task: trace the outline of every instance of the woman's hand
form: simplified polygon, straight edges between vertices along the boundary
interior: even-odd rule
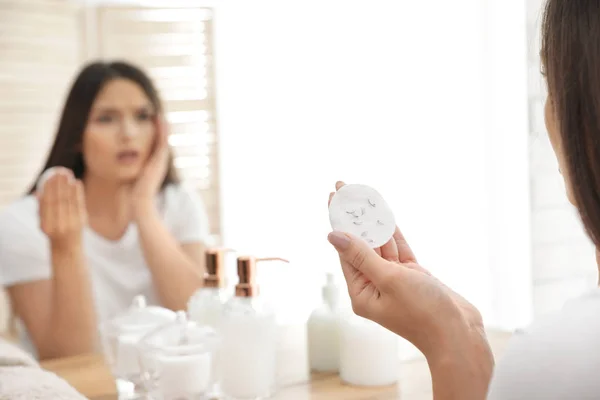
[[[82,232],[87,222],[87,215],[85,203],[83,186],[81,181],[75,179],[71,170],[64,168],[59,168],[43,185],[41,191],[36,194],[38,198],[39,206],[40,225],[42,230],[48,237],[53,248],[64,249],[81,244]]]
[[[457,343],[454,339],[462,340],[472,334],[484,339],[482,318],[477,309],[462,297],[443,284],[417,263],[416,258],[397,226],[393,238],[379,249],[372,249],[361,239],[348,234],[337,232],[330,233],[328,239],[338,251],[343,272],[346,280],[353,309],[356,314],[376,322],[410,341],[429,358],[447,346],[453,346]],[[340,181],[336,185],[336,190],[340,189],[344,184]],[[330,193],[330,201],[334,194]]]
[[[140,208],[154,205],[155,197],[158,192],[167,173],[168,169],[169,150],[168,143],[168,124],[161,115],[156,122],[156,138],[153,150],[145,166],[137,180],[134,184],[132,190],[132,197],[134,213]]]

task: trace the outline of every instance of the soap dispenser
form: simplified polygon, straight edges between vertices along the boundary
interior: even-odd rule
[[[207,250],[205,253],[206,272],[203,287],[197,290],[191,297],[188,302],[187,308],[190,320],[194,321],[200,324],[209,326],[216,329],[221,315],[223,306],[226,300],[225,294],[223,288],[224,284],[225,262],[225,253],[233,250],[222,248],[213,248]]]
[[[221,369],[220,384],[223,394],[229,399],[261,399],[270,397],[275,392],[277,337],[277,328],[274,310],[261,298],[256,280],[256,264],[260,261],[277,260],[287,262],[287,260],[276,258],[266,258],[260,259],[250,256],[242,256],[237,258],[237,272],[239,281],[235,288],[235,296],[230,299],[224,307],[219,332],[222,339],[222,345],[219,364]]]
[[[326,273],[326,282],[322,289],[322,297],[323,303],[311,313],[307,325],[307,333],[309,360],[311,370],[317,372],[338,372],[339,368],[339,342],[340,316],[338,311],[339,297],[339,288],[332,273]]]

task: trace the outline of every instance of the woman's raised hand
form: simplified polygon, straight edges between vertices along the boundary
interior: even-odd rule
[[[334,232],[329,234],[328,239],[338,252],[343,273],[346,281],[354,312],[358,315],[374,321],[403,337],[420,349],[425,355],[440,350],[440,344],[451,341],[449,336],[465,334],[475,331],[483,334],[483,323],[479,311],[462,297],[447,287],[418,264],[415,255],[397,226],[393,238],[380,248],[373,249],[363,240],[346,233]],[[339,181],[336,185],[337,191],[345,184]],[[330,193],[330,201],[334,194]]]
[[[48,237],[53,248],[63,248],[80,245],[83,229],[87,222],[87,215],[82,182],[76,179],[71,170],[64,168],[59,168],[45,181],[36,195],[39,202],[39,213],[41,229]]]

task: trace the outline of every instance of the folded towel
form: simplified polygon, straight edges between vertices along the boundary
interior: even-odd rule
[[[36,361],[26,352],[15,345],[3,339],[0,339],[0,400],[85,400],[85,397],[80,394],[64,380],[53,373],[42,369]]]
[[[0,367],[11,366],[20,366],[39,367],[39,365],[35,359],[31,355],[14,344],[4,339],[0,339]]]
[[[0,400],[85,400],[85,397],[79,393],[65,381],[54,374],[37,367],[15,366],[11,367],[0,367]]]

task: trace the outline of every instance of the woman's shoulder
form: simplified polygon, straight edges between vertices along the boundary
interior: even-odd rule
[[[162,200],[162,206],[164,219],[174,235],[181,243],[202,241],[207,242],[209,235],[209,221],[203,201],[198,191],[190,187],[183,184],[168,184],[163,191]]]
[[[49,263],[49,250],[46,237],[39,227],[38,206],[37,199],[32,196],[25,196],[13,202],[0,211],[0,284],[7,286],[19,283],[48,278],[51,274]]]
[[[204,207],[201,198],[198,192],[194,190],[190,187],[182,183],[173,183],[167,185],[164,189],[162,198],[163,206],[168,211],[174,213],[180,213],[188,211],[190,207]]]
[[[168,183],[164,188],[164,195],[166,199],[175,200],[194,195],[194,191],[190,187],[190,186],[183,183]]]
[[[38,227],[39,218],[38,213],[38,203],[36,198],[32,194],[18,199],[9,204],[0,211],[0,234],[19,228],[24,228],[29,229]]]
[[[600,367],[600,288],[585,295],[567,303],[563,309],[547,316],[534,324],[521,334],[515,334],[503,357],[499,360],[490,389],[489,400],[534,399],[596,399],[600,390],[600,380],[596,378]]]

